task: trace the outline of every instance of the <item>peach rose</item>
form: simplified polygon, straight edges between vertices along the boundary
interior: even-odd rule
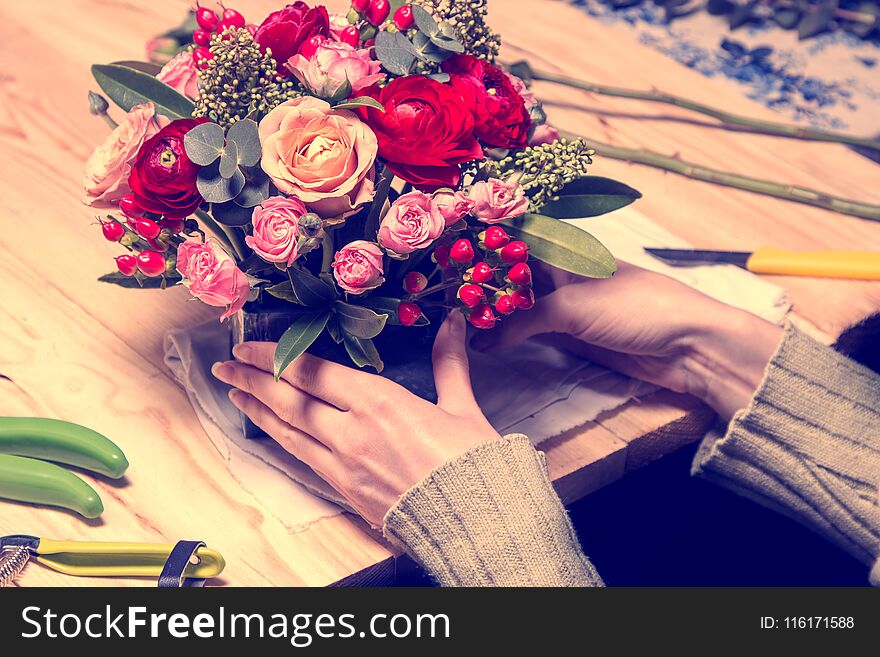
[[[287,68],[306,86],[317,96],[329,99],[334,98],[342,92],[347,83],[351,86],[347,96],[355,95],[359,91],[385,79],[385,74],[381,72],[381,64],[371,58],[369,50],[359,50],[344,42],[327,40],[318,46],[311,58],[307,58],[300,54],[296,54],[287,61]]]
[[[263,260],[274,263],[285,263],[288,267],[298,258],[299,226],[299,218],[307,213],[306,207],[295,197],[288,198],[277,196],[269,198],[253,209],[252,218],[253,234],[245,237],[246,244]]]
[[[153,103],[146,103],[132,108],[123,120],[95,150],[86,162],[84,177],[84,185],[86,197],[83,202],[90,206],[100,208],[113,208],[120,199],[130,192],[128,181],[132,165],[142,144],[160,130],[154,118],[155,114]]]
[[[350,243],[336,253],[332,265],[335,279],[339,286],[349,293],[358,295],[380,286],[384,282],[383,255],[381,249],[377,244],[363,240],[359,240]]]
[[[345,110],[332,110],[328,102],[309,96],[304,96],[287,101],[274,109],[259,123],[259,135],[263,150],[261,166],[282,193],[298,197],[312,211],[325,218],[348,216],[374,197],[374,164],[378,149],[377,139],[371,129],[352,112]]]
[[[404,255],[429,247],[444,231],[446,222],[439,208],[430,196],[418,191],[414,191],[403,195],[396,199],[381,222],[378,234],[378,241],[381,246],[393,254]]]
[[[517,182],[508,183],[491,177],[488,181],[482,181],[472,185],[468,197],[475,202],[473,213],[481,222],[492,224],[517,217],[527,212],[529,203],[522,186]]]
[[[177,269],[185,279],[185,283],[194,297],[211,306],[227,308],[221,317],[221,322],[242,308],[249,298],[250,286],[248,278],[238,267],[232,257],[212,242],[205,243],[186,241],[179,245],[177,253]]]
[[[475,202],[459,191],[454,191],[448,188],[445,188],[437,191],[433,195],[433,200],[438,207],[445,220],[446,226],[450,227],[457,223],[473,210]]]
[[[198,74],[191,52],[183,51],[168,62],[156,76],[157,80],[163,82],[191,100],[195,100],[199,97]]]

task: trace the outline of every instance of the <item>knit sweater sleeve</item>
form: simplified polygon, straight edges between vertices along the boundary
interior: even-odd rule
[[[783,513],[814,529],[870,566],[870,583],[880,587],[880,507],[878,503],[878,483],[880,479],[880,376],[789,326],[750,405],[736,415],[724,433],[712,432],[703,440],[693,465],[693,472]]]
[[[509,435],[500,440],[480,445],[434,470],[427,478],[404,494],[386,516],[383,529],[386,537],[402,545],[444,586],[602,586],[602,580],[581,550],[577,537],[560,500],[552,487],[544,458],[523,435]]]

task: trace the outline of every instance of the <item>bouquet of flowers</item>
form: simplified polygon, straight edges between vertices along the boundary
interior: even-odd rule
[[[524,82],[495,64],[500,38],[485,24],[485,1],[417,0],[354,0],[346,16],[297,0],[252,25],[235,9],[197,7],[178,51],[164,66],[130,61],[93,66],[94,77],[106,96],[90,92],[90,109],[111,123],[112,133],[87,161],[86,204],[112,213],[99,218],[104,237],[127,250],[116,258],[117,270],[100,280],[129,287],[186,286],[194,297],[230,316],[267,298],[285,301],[292,309],[290,325],[277,344],[276,376],[325,331],[360,366],[384,367],[373,341],[387,326],[421,327],[436,313],[463,312],[474,327],[488,330],[513,312],[526,312],[535,304],[530,258],[586,277],[609,277],[615,270],[614,258],[595,238],[561,219],[599,215],[627,204],[640,195],[624,184],[586,174],[593,153],[584,141],[560,139]],[[126,112],[118,124],[109,116],[108,98]]]

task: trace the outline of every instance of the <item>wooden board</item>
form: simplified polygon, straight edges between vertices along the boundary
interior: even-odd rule
[[[108,509],[102,520],[88,523],[63,512],[0,501],[0,534],[26,533],[64,539],[163,541],[195,536],[222,550],[230,566],[216,585],[314,585],[389,582],[398,568],[393,554],[362,521],[348,515],[325,518],[297,531],[285,526],[237,484],[204,434],[185,397],[162,366],[162,336],[169,328],[195,325],[217,315],[213,310],[187,300],[186,290],[134,292],[96,284],[95,277],[113,268],[114,247],[102,241],[90,210],[80,205],[82,165],[107,128],[87,112],[86,91],[94,86],[87,69],[91,63],[143,58],[143,43],[182,18],[189,1],[49,0],[42,2],[6,2],[0,8],[0,197],[3,214],[0,248],[0,415],[46,415],[87,424],[119,441],[135,466],[121,484],[96,483]],[[686,113],[645,103],[601,98],[545,84],[536,86],[555,124],[613,144],[647,147],[704,163],[880,202],[877,167],[842,147],[739,134],[701,124],[663,118],[691,119]],[[790,247],[880,248],[880,225],[701,183],[626,163],[598,160],[593,173],[621,179],[645,193],[638,209],[697,246],[746,249],[769,243]],[[657,88],[760,117],[774,117],[768,110],[648,49],[614,27],[599,24],[572,7],[548,0],[494,0],[493,23],[505,36],[505,59],[529,57],[532,63],[604,83]],[[590,425],[550,440],[546,445],[551,472],[561,495],[570,502],[697,437],[711,416],[691,399],[660,393],[604,415]],[[880,308],[880,284],[781,278],[803,320],[827,339]],[[147,585],[144,580],[78,580],[32,565],[20,580],[23,585]],[[251,17],[264,16],[280,2],[241,0],[236,6]],[[340,0],[326,3],[332,10],[348,5]]]

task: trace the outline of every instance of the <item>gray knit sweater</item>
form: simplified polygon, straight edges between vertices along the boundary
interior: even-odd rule
[[[713,432],[702,441],[692,471],[806,524],[864,562],[871,569],[870,582],[880,587],[880,507],[877,500],[880,477],[880,376],[789,327],[750,405],[736,415],[725,432]],[[542,452],[536,452],[525,436],[513,435],[475,448],[436,469],[425,480],[407,492],[387,514],[384,525],[385,536],[402,544],[442,585],[554,586],[602,586],[602,581],[580,547],[566,513],[551,484]]]

